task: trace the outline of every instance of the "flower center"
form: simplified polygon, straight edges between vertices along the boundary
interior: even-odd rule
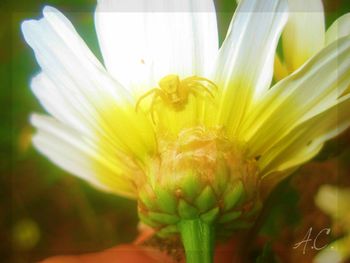
[[[248,158],[244,146],[229,140],[221,129],[210,129],[200,126],[182,130],[176,138],[161,135],[158,143],[159,155],[154,157],[147,172],[147,180],[139,186],[139,213],[142,220],[154,227],[160,228],[175,226],[181,218],[189,219],[203,217],[209,220],[218,220],[224,223],[246,216],[245,212],[255,206],[257,197],[257,186],[259,182],[257,161],[253,158]],[[168,233],[168,228],[162,232]],[[176,227],[171,229],[176,232]]]

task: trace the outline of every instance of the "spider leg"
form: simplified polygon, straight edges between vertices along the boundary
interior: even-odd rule
[[[189,92],[189,94],[191,94],[196,97],[196,96],[200,96],[202,100],[203,98],[204,97],[200,95],[203,95],[200,93],[198,89],[191,89]],[[211,96],[211,100],[209,100],[214,106],[215,104],[214,97],[213,99]]]
[[[151,118],[154,125],[155,125],[155,118],[154,109],[155,101],[158,96],[160,96],[158,89],[156,92],[155,90],[155,94],[153,98],[152,97],[151,107],[150,105]]]
[[[218,89],[217,85],[212,81],[208,79],[201,77],[197,77],[197,80],[208,83],[209,84],[211,85],[209,86],[215,87],[213,88]]]
[[[189,87],[193,90],[197,89],[198,90],[202,89],[203,90],[206,92],[214,99],[214,95],[210,90],[209,88],[204,85],[200,83],[195,83],[197,84],[189,85]]]
[[[155,88],[151,89],[151,90],[147,92],[139,98],[137,102],[135,107],[135,111],[137,112],[141,102],[142,101],[147,97],[153,93],[158,91],[158,89],[156,88]]]
[[[198,77],[194,76],[191,76],[183,79],[182,78],[182,82],[186,81],[190,81]]]
[[[217,90],[218,88],[216,84],[212,81],[203,77],[194,76],[190,76],[192,77],[185,78],[182,82],[190,84],[195,83],[205,82],[209,84]]]
[[[190,91],[189,89],[189,94],[191,94],[195,96],[196,98],[196,96],[200,96],[200,93],[199,95],[198,90],[191,89]]]

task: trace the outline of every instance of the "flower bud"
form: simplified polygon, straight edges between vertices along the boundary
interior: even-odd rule
[[[257,161],[253,158],[248,158],[243,145],[229,140],[220,129],[213,129],[209,130],[202,127],[188,129],[184,129],[175,139],[165,135],[158,141],[159,155],[153,158],[148,168],[146,180],[139,185],[138,208],[140,218],[146,224],[158,230],[158,235],[165,237],[178,233],[178,225],[181,220],[190,220],[199,218],[204,222],[215,225],[218,236],[226,236],[236,229],[250,226],[260,205],[258,198],[258,187],[259,183]]]

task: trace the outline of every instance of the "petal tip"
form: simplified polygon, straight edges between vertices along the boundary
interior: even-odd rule
[[[27,40],[30,33],[29,33],[36,22],[37,21],[33,19],[30,19],[22,21],[21,25],[20,26],[21,30],[25,40],[26,40],[27,43],[29,41]]]
[[[57,9],[51,6],[47,5],[45,7],[44,5],[43,12],[44,16],[46,15],[44,14],[53,13],[59,13],[61,12]]]
[[[31,124],[32,125],[36,127],[38,126],[38,122],[39,120],[42,116],[40,114],[36,113],[31,113],[29,117],[29,121]]]

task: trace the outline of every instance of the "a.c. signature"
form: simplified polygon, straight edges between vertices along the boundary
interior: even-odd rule
[[[308,246],[311,246],[311,249],[317,250],[321,250],[327,247],[327,244],[324,244],[323,246],[319,244],[318,240],[321,236],[322,235],[329,235],[331,231],[331,229],[329,228],[325,228],[319,231],[313,238],[312,235],[313,228],[311,226],[305,235],[303,240],[297,243],[293,246],[293,249],[296,249],[301,246],[305,246],[303,248],[303,254],[305,254]]]

